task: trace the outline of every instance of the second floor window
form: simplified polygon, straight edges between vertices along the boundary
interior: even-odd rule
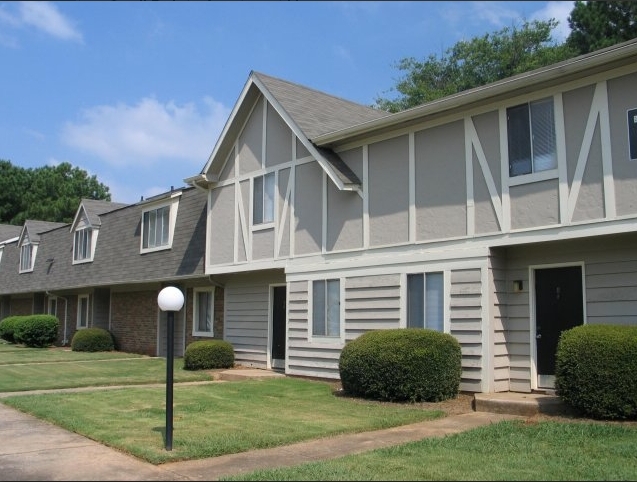
[[[271,172],[262,176],[254,177],[253,206],[253,224],[256,225],[274,222],[274,205],[275,183],[275,173]]]
[[[33,245],[29,243],[21,245],[20,254],[20,271],[31,271],[33,268]]]
[[[509,173],[511,177],[553,169],[557,166],[554,113],[552,97],[519,105],[507,109],[507,129],[509,161]]]
[[[92,230],[87,228],[88,229],[82,229],[75,231],[74,238],[74,261],[79,261],[86,260],[91,258],[91,246]]]
[[[164,246],[168,246],[169,242],[170,218],[170,206],[164,206],[153,210],[147,211],[143,213],[143,236],[142,245],[143,249],[150,249]]]

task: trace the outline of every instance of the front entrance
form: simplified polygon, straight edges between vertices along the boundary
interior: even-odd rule
[[[271,298],[272,337],[271,354],[271,364],[272,368],[285,369],[285,352],[286,330],[286,285],[281,286],[273,286]]]
[[[537,380],[537,388],[554,388],[556,352],[560,335],[563,331],[583,324],[584,320],[582,270],[582,266],[570,266],[535,270],[535,325]]]

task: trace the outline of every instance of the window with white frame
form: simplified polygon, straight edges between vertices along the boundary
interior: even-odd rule
[[[341,326],[340,313],[340,280],[336,279],[330,279],[328,280],[319,280],[313,281],[312,290],[312,336],[340,337]]]
[[[270,223],[274,221],[274,207],[275,185],[275,173],[272,172],[261,176],[255,177],[253,181],[253,225]]]
[[[20,246],[20,272],[33,271],[34,249],[34,245],[27,240]]]
[[[442,332],[444,331],[444,277],[442,272],[431,272],[425,273],[407,274],[407,327],[422,328],[427,328]]]
[[[193,336],[205,336],[212,337],[214,334],[214,328],[213,324],[214,320],[214,287],[208,288],[194,288],[193,305]]]
[[[170,205],[164,206],[149,210],[144,212],[142,218],[142,249],[154,249],[168,246],[170,239]]]
[[[507,108],[507,128],[509,163],[509,176],[513,177],[557,168],[554,110],[552,97],[543,99]]]
[[[77,328],[84,328],[88,327],[89,311],[89,295],[80,295],[78,298],[77,323]]]
[[[83,228],[75,231],[74,236],[74,255],[73,257],[74,261],[84,261],[92,259],[92,228]]]

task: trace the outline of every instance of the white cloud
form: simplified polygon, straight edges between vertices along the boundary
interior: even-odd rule
[[[533,14],[532,19],[542,20],[546,20],[553,18],[559,22],[558,26],[553,31],[553,35],[558,42],[562,42],[567,38],[571,31],[568,22],[568,17],[573,9],[574,7],[573,2],[569,1],[549,1],[543,9],[537,11]]]
[[[114,106],[97,106],[82,112],[80,123],[67,122],[63,129],[62,139],[67,145],[95,156],[114,166],[124,166],[133,163],[147,166],[165,163],[167,170],[172,162],[185,161],[198,168],[204,165],[230,113],[230,109],[208,97],[203,100],[202,113],[193,102],[179,106],[171,101],[164,104],[153,98],[144,98],[133,106],[120,103]]]
[[[60,13],[55,5],[49,2],[28,2],[20,2],[20,18],[23,23],[37,28],[55,37],[65,40],[82,41],[82,35],[72,24],[70,20],[65,17]]]
[[[83,38],[81,32],[75,28],[72,21],[59,12],[58,8],[53,3],[45,1],[25,2],[17,2],[17,11],[12,13],[5,10],[5,5],[0,5],[0,22],[14,28],[33,27],[51,36],[64,40],[83,42]],[[2,43],[9,46],[15,47],[17,43],[16,39],[11,39],[5,33]]]

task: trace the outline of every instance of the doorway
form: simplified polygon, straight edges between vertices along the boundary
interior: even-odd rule
[[[560,335],[563,331],[584,324],[584,307],[582,273],[582,266],[568,266],[535,270],[535,331],[537,378],[537,388],[554,389],[556,353]]]
[[[285,369],[285,365],[286,327],[286,285],[272,286],[271,291],[271,308],[272,330],[271,357],[271,367],[277,369]]]

